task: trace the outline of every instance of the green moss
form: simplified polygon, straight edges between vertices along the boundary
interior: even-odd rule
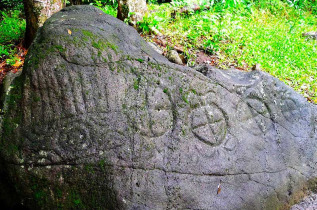
[[[74,199],[73,201],[76,207],[77,206],[78,206],[82,203],[80,199],[78,198],[79,199]]]
[[[63,193],[61,189],[57,187],[55,190],[55,194],[57,198],[62,198],[63,197]]]
[[[42,51],[46,51],[40,47],[34,47],[35,49],[34,51],[38,53],[36,54],[32,53],[28,60],[27,65],[31,65],[32,67],[32,71],[33,71],[39,67],[39,65],[40,61],[44,59],[46,56],[44,52]]]
[[[98,51],[98,56],[101,56],[101,53],[102,51],[110,48],[111,49],[116,53],[118,53],[118,46],[110,42],[103,40],[102,38],[95,34],[90,31],[83,29],[82,28],[81,32],[83,36],[83,38],[82,38],[84,42],[88,42],[90,39],[92,42],[92,46],[100,51],[99,53]]]
[[[197,103],[195,104],[190,104],[190,108],[195,109],[199,107],[199,104]]]
[[[137,58],[139,59],[135,59],[141,63],[145,62],[144,61],[143,59]]]
[[[106,162],[106,161],[103,159],[99,161],[99,165],[102,170],[105,166]]]
[[[60,64],[59,66],[62,70],[66,71],[67,69],[65,64]]]
[[[109,63],[109,67],[111,71],[115,71],[114,65],[111,63]]]
[[[91,57],[91,59],[95,62],[96,62],[96,58],[93,54]]]
[[[99,161],[99,167],[102,172],[105,172],[107,168],[106,162],[107,161],[103,159]]]
[[[103,50],[109,49],[109,48],[113,50],[114,51],[116,52],[114,53],[118,53],[118,47],[112,43],[108,42],[105,42],[100,39],[97,41],[93,41],[92,46],[97,49],[102,51]]]
[[[168,92],[168,88],[164,88],[163,92],[167,94]]]
[[[89,40],[84,40],[84,38],[80,39],[79,37],[73,37],[71,40],[68,36],[66,39],[66,41],[69,43],[70,42],[74,44],[76,47],[80,47],[83,48],[87,42]]]
[[[41,207],[45,207],[51,199],[50,193],[49,190],[49,181],[48,183],[47,179],[42,179],[35,177],[31,177],[29,181],[30,181],[31,191],[33,195],[33,198],[36,204],[36,206]]]
[[[308,181],[308,187],[312,192],[317,193],[317,177],[315,178],[313,178]]]
[[[2,132],[0,136],[1,137],[0,146],[3,152],[11,156],[14,155],[18,155],[19,150],[20,146],[20,139],[15,138],[18,132],[17,131],[22,122],[22,110],[20,109],[21,105],[22,94],[22,90],[24,78],[20,76],[15,78],[11,86],[11,89],[5,99],[4,114],[2,124]]]
[[[76,79],[82,86],[83,84],[83,79],[81,75]]]
[[[59,170],[53,166],[51,169],[41,168],[34,169],[28,173],[23,173],[23,177],[19,177],[23,181],[16,184],[16,189],[22,194],[28,197],[27,204],[31,209],[116,209],[117,205],[116,194],[112,187],[112,167],[106,164],[108,163],[106,159],[99,161],[97,165],[91,164],[86,164],[82,167],[78,165],[68,169]],[[49,176],[51,178],[40,178]],[[60,183],[61,177],[64,181]]]
[[[46,193],[44,191],[40,190],[36,192],[35,192],[34,196],[37,201],[40,202],[38,201],[42,201],[42,199],[46,197]]]
[[[96,35],[92,33],[92,32],[88,30],[82,29],[81,31],[83,35],[92,39],[93,39]]]
[[[134,82],[134,89],[137,90],[139,89],[139,84],[141,79],[139,76]]]
[[[186,94],[182,95],[182,98],[185,103],[189,104],[189,102],[186,95],[184,95]]]
[[[115,44],[108,42],[107,41],[106,45],[116,52],[117,54],[118,52],[118,46],[115,45]]]
[[[51,43],[49,42],[41,42],[37,43],[30,48],[28,58],[25,66],[31,65],[31,68],[28,69],[32,69],[32,71],[33,71],[39,67],[40,62],[45,60],[46,57],[50,56],[55,53],[65,53],[66,49],[61,45],[51,45]]]
[[[34,100],[32,101],[37,102],[41,101],[41,98],[39,96],[35,96],[34,94],[33,99]]]
[[[112,56],[109,52],[108,54],[108,60],[111,61],[112,60]]]
[[[67,50],[62,46],[60,45],[57,45],[53,47],[58,51],[62,53],[63,53]]]
[[[92,44],[93,47],[97,49],[102,50],[103,48],[103,44],[100,40],[97,42],[94,41]]]
[[[186,134],[185,130],[182,128],[182,135],[185,136]]]
[[[91,173],[95,173],[94,166],[90,164],[86,164],[88,165],[84,165],[86,166],[84,167],[87,172]]]

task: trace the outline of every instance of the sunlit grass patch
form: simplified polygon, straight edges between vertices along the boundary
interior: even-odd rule
[[[26,25],[25,20],[19,17],[21,12],[19,10],[15,10],[11,12],[4,12],[6,11],[1,12],[0,17],[0,59],[5,59],[5,58],[10,62],[13,58],[14,60],[14,55],[16,52],[15,45],[17,45],[22,39],[24,35]]]
[[[305,39],[301,34],[308,31],[317,31],[317,16],[306,10],[294,7],[280,1],[271,1],[273,5],[267,5],[258,3],[246,4],[240,4],[233,7],[221,5],[215,5],[208,10],[195,12],[185,15],[177,14],[175,20],[171,16],[171,12],[176,9],[171,5],[166,4],[161,6],[155,5],[150,6],[151,12],[144,18],[144,22],[140,25],[145,29],[155,27],[165,35],[175,44],[184,46],[187,51],[203,50],[212,55],[216,55],[219,60],[218,65],[223,68],[227,68],[234,66],[248,70],[255,64],[260,64],[262,70],[267,72],[283,81],[305,96],[317,102],[317,41]],[[193,53],[187,53],[187,56],[193,56]]]

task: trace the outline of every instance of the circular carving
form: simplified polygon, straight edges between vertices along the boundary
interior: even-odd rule
[[[130,91],[128,95],[130,98],[132,94],[135,94],[135,100],[128,100],[127,99],[129,110],[125,111],[133,122],[133,124],[138,130],[142,136],[151,137],[158,137],[164,135],[167,131],[171,129],[173,125],[173,119],[172,106],[167,94],[159,87],[145,87],[140,85],[139,89]],[[130,101],[133,103],[128,103]]]
[[[213,104],[205,106],[196,109],[192,112],[191,119],[192,132],[199,140],[206,144],[210,146],[216,146],[222,143],[224,140],[226,136],[227,130],[227,125],[225,117],[223,112],[220,108]]]

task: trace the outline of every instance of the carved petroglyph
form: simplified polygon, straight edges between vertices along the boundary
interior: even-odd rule
[[[222,143],[226,136],[227,130],[227,126],[226,121],[224,115],[220,109],[216,106],[216,105],[212,104],[211,105],[203,106],[194,110],[191,114],[191,121],[192,131],[195,136],[201,141],[210,146],[216,146]]]
[[[253,86],[247,89],[246,90],[244,95],[237,107],[237,115],[238,119],[242,122],[241,127],[250,133],[256,136],[262,135],[266,135],[269,131],[275,131],[272,113],[266,101],[266,95],[264,91],[261,83],[257,83],[257,86]],[[251,125],[252,129],[248,129]]]
[[[253,98],[248,98],[246,101],[247,104],[252,115],[252,117],[258,126],[262,133],[267,133],[268,131],[269,130],[273,128],[273,124],[269,110],[267,106],[264,102],[259,99]]]
[[[172,106],[167,94],[159,87],[147,87],[147,84],[140,83],[137,90],[133,89],[129,90],[127,94],[130,98],[132,94],[139,98],[132,103],[127,105],[129,109],[131,108],[135,110],[129,113],[129,117],[138,131],[140,131],[141,136],[152,137],[158,137],[163,135],[172,128],[173,122]]]
[[[92,155],[99,155],[99,151],[103,151],[104,155],[114,158],[128,160],[129,156],[126,152],[122,153],[122,146],[129,150],[130,140],[128,136],[129,132],[126,127],[115,122],[115,118],[111,117],[111,114],[107,113],[98,113],[97,117],[95,113],[91,113],[52,121],[49,125],[39,125],[35,127],[25,127],[22,136],[25,145],[29,151],[25,153],[25,160],[32,160],[33,156],[32,153],[50,148],[54,153],[46,158],[48,159],[40,163],[54,163],[64,161],[65,162],[71,161],[79,157],[86,157]],[[41,144],[36,143],[41,141]]]
[[[21,79],[16,81],[6,98],[0,124],[1,167],[0,176],[5,175],[5,179],[0,179],[0,186],[6,182],[15,184],[8,189],[19,189],[19,195],[13,193],[12,198],[18,197],[31,209],[55,209],[56,205],[74,207],[73,197],[65,200],[60,198],[74,193],[86,209],[278,209],[287,203],[305,184],[307,180],[316,177],[316,114],[317,108],[276,79],[263,72],[254,71],[249,73],[231,70],[224,71],[214,68],[205,76],[188,67],[172,64],[149,47],[134,29],[112,17],[104,15],[96,7],[68,7],[41,27],[37,40],[30,49],[26,63],[32,60],[33,64],[25,66]],[[79,34],[70,27],[82,28],[80,34],[98,34],[101,41],[107,45],[96,54],[94,36],[88,37],[82,46],[76,48],[71,40],[63,38],[69,28],[73,31],[72,38]],[[63,52],[42,54],[53,45],[59,45],[64,48]],[[216,191],[219,179],[223,180],[221,193],[217,196]],[[39,191],[44,196],[41,203],[34,197]],[[117,49],[117,54],[107,52],[112,49]]]
[[[292,123],[299,120],[300,116],[300,109],[298,109],[298,104],[295,99],[291,98],[290,93],[285,92],[284,95],[282,92],[280,103],[282,115],[283,115],[285,119],[286,119]]]

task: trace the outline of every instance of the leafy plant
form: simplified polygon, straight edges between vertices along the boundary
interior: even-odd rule
[[[25,28],[25,21],[20,19],[19,14],[20,16],[20,12],[19,10],[15,10],[9,13],[5,12],[1,12],[1,19],[2,19],[0,23],[0,44],[11,43],[13,43],[19,40],[23,37]]]
[[[291,0],[287,1],[273,0],[223,0],[207,1],[204,3],[211,5],[210,9],[193,13],[187,16],[177,14],[173,20],[171,17],[171,12],[189,4],[190,1],[174,0],[173,4],[157,5],[150,5],[149,10],[154,11],[145,16],[144,20],[140,25],[143,31],[148,32],[150,27],[154,27],[160,30],[174,45],[183,46],[185,51],[184,53],[190,63],[187,65],[192,65],[195,51],[201,50],[218,57],[217,63],[220,67],[227,68],[233,66],[247,70],[257,63],[261,65],[263,71],[267,71],[274,76],[282,80],[299,92],[313,100],[317,103],[317,41],[306,39],[302,37],[302,33],[309,31],[317,31],[317,17],[315,13],[317,6],[315,1],[303,0]]]
[[[16,10],[22,11],[23,9],[23,0],[1,0],[0,3],[0,8],[3,8],[3,11]]]
[[[99,8],[104,12],[107,14],[108,14],[115,17],[117,16],[117,1],[115,0],[95,0],[94,2],[90,3],[90,4],[95,6]]]
[[[13,63],[14,57],[16,50],[14,49],[14,45],[21,41],[22,37],[23,39],[26,23],[25,25],[25,20],[21,19],[20,16],[21,12],[18,10],[13,10],[12,12],[8,12],[2,11],[0,14],[1,14],[0,27],[0,59],[2,59],[7,58],[9,63]]]

